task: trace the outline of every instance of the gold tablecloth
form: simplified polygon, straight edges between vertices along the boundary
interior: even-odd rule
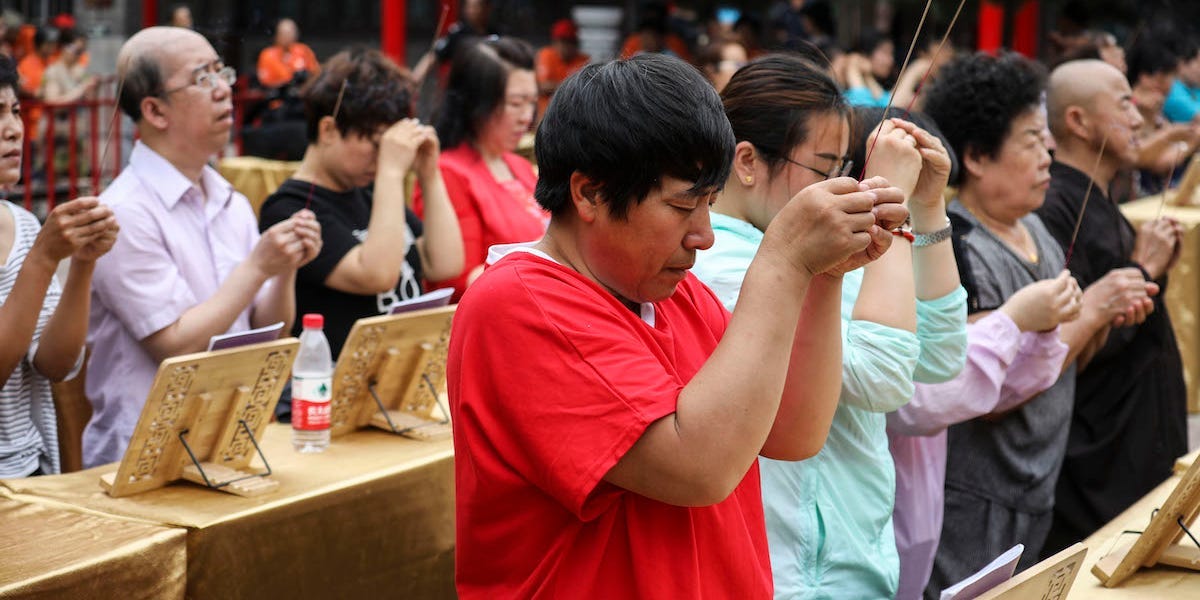
[[[280,161],[248,156],[222,158],[218,163],[218,172],[232,184],[235,189],[247,197],[257,215],[263,202],[271,194],[298,169],[300,162]]]
[[[1134,534],[1122,534],[1123,531],[1141,531],[1148,525],[1154,509],[1161,507],[1181,479],[1179,475],[1174,475],[1098,531],[1084,541],[1088,551],[1082,570],[1078,575],[1068,597],[1075,599],[1099,600],[1120,599],[1150,599],[1159,600],[1200,598],[1200,572],[1190,571],[1167,566],[1161,566],[1140,570],[1116,588],[1104,588],[1091,570],[1093,565],[1122,543],[1134,541]]]
[[[128,498],[111,498],[99,488],[99,475],[115,471],[116,464],[65,475],[0,481],[18,499],[59,502],[96,512],[187,528],[187,596],[195,598],[270,598],[387,597],[432,598],[453,597],[454,504],[452,442],[419,442],[376,431],[363,431],[339,438],[323,454],[301,455],[291,450],[289,426],[274,424],[268,427],[261,444],[280,486],[276,492],[253,498],[240,497],[182,482]]]
[[[1188,411],[1194,413],[1200,412],[1200,208],[1167,206],[1162,215],[1177,218],[1186,228],[1180,260],[1170,273],[1170,280],[1165,297],[1182,358],[1188,394]],[[1142,223],[1156,218],[1159,212],[1160,196],[1151,196],[1120,206],[1123,213],[1136,228]]]
[[[103,516],[0,497],[0,598],[47,599],[184,599],[186,568],[186,530]]]

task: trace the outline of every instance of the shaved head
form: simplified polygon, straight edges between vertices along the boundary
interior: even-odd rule
[[[1125,76],[1116,68],[1102,60],[1088,59],[1071,61],[1064,63],[1052,71],[1047,86],[1047,114],[1050,128],[1055,137],[1060,139],[1072,135],[1066,124],[1066,113],[1070,107],[1079,107],[1091,113],[1098,98],[1110,95],[1119,95],[1123,92],[1128,93],[1129,87]]]
[[[276,26],[275,37],[275,45],[287,46],[297,42],[299,33],[297,25],[291,18],[282,18]]]
[[[1099,60],[1076,60],[1062,64],[1051,73],[1047,89],[1047,118],[1058,148],[1056,157],[1065,162],[1073,161],[1074,166],[1089,164],[1103,147],[1104,170],[1112,172],[1134,164],[1138,157],[1138,131],[1144,122],[1134,103],[1130,86],[1124,74],[1109,63]]]

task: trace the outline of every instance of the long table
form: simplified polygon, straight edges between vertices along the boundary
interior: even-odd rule
[[[1108,600],[1133,599],[1151,599],[1160,600],[1200,598],[1200,573],[1166,566],[1160,566],[1140,570],[1116,588],[1105,588],[1091,571],[1093,565],[1122,543],[1134,541],[1135,535],[1125,531],[1141,531],[1148,525],[1153,511],[1162,506],[1181,479],[1178,472],[1084,541],[1089,550],[1087,556],[1071,590],[1069,598]]]
[[[107,599],[111,598],[184,599],[186,566],[186,530],[115,518],[51,506],[21,502],[0,494],[0,598],[53,599]]]
[[[183,482],[126,498],[111,498],[100,488],[99,476],[115,470],[116,464],[64,475],[0,481],[0,486],[14,500],[186,530],[186,592],[191,598],[453,597],[454,504],[451,442],[419,442],[376,431],[363,431],[339,438],[322,454],[299,455],[290,448],[290,428],[275,423],[268,427],[261,444],[280,487],[271,494],[247,499]]]

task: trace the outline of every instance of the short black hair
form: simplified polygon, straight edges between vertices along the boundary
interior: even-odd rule
[[[1143,74],[1150,76],[1166,73],[1173,73],[1178,67],[1181,59],[1173,46],[1173,40],[1152,39],[1148,36],[1142,36],[1128,49],[1126,59],[1128,80],[1131,85],[1135,85]]]
[[[857,106],[853,108],[855,115],[855,125],[850,144],[850,158],[858,170],[867,166],[866,158],[868,150],[867,144],[871,133],[881,123],[886,110],[888,118],[899,118],[910,122],[940,139],[947,151],[951,162],[950,181],[957,181],[960,166],[959,159],[951,144],[933,119],[925,113],[917,111],[909,112],[902,108],[892,107],[889,111],[885,107],[867,106]]]
[[[19,92],[18,84],[19,78],[15,61],[10,57],[6,55],[0,54],[0,89],[9,87],[16,96]]]
[[[312,143],[317,141],[320,120],[336,111],[335,122],[339,132],[344,136],[350,133],[371,137],[382,126],[390,125],[412,114],[410,79],[407,72],[377,50],[364,47],[355,47],[340,52],[326,61],[319,75],[308,82],[301,91],[304,104],[307,140]]]
[[[492,36],[487,38],[470,40],[455,54],[450,71],[447,87],[435,126],[442,149],[452,148],[466,141],[474,141],[481,132],[483,126],[493,113],[504,104],[509,74],[515,70],[534,70],[534,51],[528,43],[517,38]]]
[[[536,135],[535,149],[540,174],[534,194],[541,206],[556,216],[566,213],[572,204],[570,178],[577,171],[597,181],[599,193],[614,218],[626,218],[631,203],[639,203],[660,184],[663,175],[693,183],[691,191],[697,193],[722,187],[730,171],[736,142],[718,95],[695,67],[664,54],[642,54],[629,59],[590,65],[564,82],[553,98]]]
[[[981,52],[958,56],[941,69],[926,93],[924,110],[936,123],[961,161],[973,151],[989,157],[996,157],[1014,119],[1029,110],[1038,108],[1042,103],[1046,78],[1045,69],[1039,64],[1016,53],[1006,52],[996,56]],[[957,185],[962,173],[950,182]]]

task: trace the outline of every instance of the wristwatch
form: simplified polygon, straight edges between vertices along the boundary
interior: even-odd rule
[[[950,239],[952,232],[952,227],[949,218],[947,218],[944,227],[931,233],[918,233],[914,234],[912,244],[914,248],[930,246],[937,244]]]

